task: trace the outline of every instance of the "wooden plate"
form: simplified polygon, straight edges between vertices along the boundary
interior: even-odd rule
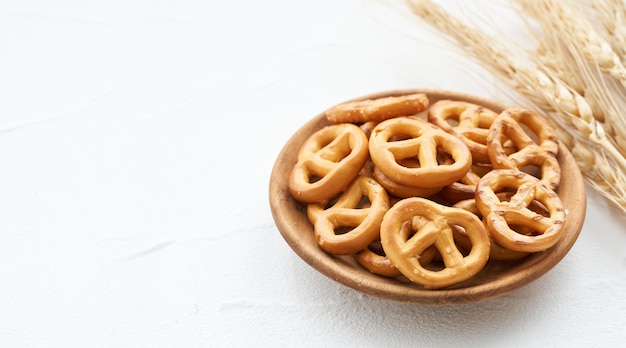
[[[305,206],[292,198],[288,189],[288,180],[291,169],[295,163],[298,150],[303,142],[314,132],[329,124],[323,113],[308,122],[293,135],[284,146],[277,158],[272,171],[269,190],[269,196],[272,215],[281,234],[290,247],[308,264],[331,279],[364,293],[389,300],[418,304],[445,305],[467,303],[485,300],[505,294],[525,286],[543,275],[555,266],[568,252],[575,242],[582,228],[586,210],[586,194],[582,176],[570,152],[562,144],[558,158],[563,174],[558,192],[568,213],[562,237],[556,245],[547,251],[537,253],[518,261],[489,261],[486,267],[478,274],[469,280],[453,287],[440,290],[430,290],[409,282],[404,277],[388,278],[375,275],[364,269],[349,256],[333,256],[319,248],[314,236],[313,227],[307,218]],[[356,99],[362,99],[418,93],[426,93],[431,103],[443,99],[461,100],[483,105],[497,112],[503,111],[504,106],[495,102],[472,96],[448,91],[414,89],[383,92]]]

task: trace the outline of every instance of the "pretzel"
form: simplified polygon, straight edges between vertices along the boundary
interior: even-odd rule
[[[355,256],[356,261],[362,266],[374,274],[375,274],[387,277],[394,277],[402,275],[402,274],[391,261],[386,256],[379,239],[378,241],[373,242],[365,249],[357,253]],[[425,249],[418,257],[422,265],[427,265],[434,261],[441,261],[442,259],[438,250],[434,245],[432,245]],[[422,227],[427,221],[422,217],[417,216],[412,219],[412,224],[414,231]]]
[[[382,219],[389,206],[389,198],[384,188],[371,178],[359,175],[352,183],[339,197],[335,203],[327,207],[329,202],[314,203],[307,206],[307,216],[314,226],[314,231],[317,241],[321,248],[332,254],[352,254],[364,249],[371,243],[379,238],[379,230]],[[363,202],[365,197],[368,202]],[[337,233],[341,231],[346,233]]]
[[[361,129],[365,134],[368,139],[371,134],[372,131],[379,122],[375,121],[370,121],[363,123],[359,126]]]
[[[290,174],[289,181],[289,188],[293,197],[299,201],[309,203],[318,202],[332,198],[342,191],[356,176],[368,158],[368,139],[360,128],[355,125],[346,123],[346,124],[333,125],[325,127],[311,135],[303,144],[298,154],[297,161]]]
[[[566,216],[564,207],[556,192],[538,179],[533,176],[517,170],[499,169],[487,174],[478,182],[476,196],[476,204],[485,221],[488,230],[496,243],[511,250],[523,252],[540,252],[552,247],[560,238]],[[535,200],[547,210],[545,215],[529,209],[529,205]],[[507,190],[515,190],[509,201],[501,201],[496,194]],[[528,235],[517,232],[512,226],[521,226],[532,230],[534,234]]]
[[[356,261],[362,266],[374,274],[387,277],[394,277],[401,276],[402,274],[391,261],[385,256],[379,243],[374,242],[367,248],[355,254]],[[421,264],[427,265],[434,260],[441,260],[441,256],[435,246],[432,245],[425,250],[419,257]]]
[[[492,169],[492,165],[481,164],[471,165],[470,169],[463,178],[442,188],[442,189],[438,194],[451,204],[453,204],[460,201],[474,198],[476,186],[482,176],[483,176]]]
[[[514,251],[503,247],[496,243],[490,235],[490,239],[491,245],[489,257],[490,260],[499,260],[503,261],[520,259],[529,255],[530,253],[526,252]],[[453,207],[464,209],[476,215],[481,219],[483,219],[476,205],[475,199],[471,198],[454,203]],[[458,229],[454,230],[456,236],[455,240],[464,248],[470,248],[471,244],[464,231]],[[498,194],[498,197],[502,200],[509,200],[511,195],[507,191],[507,193]]]
[[[483,224],[474,214],[461,209],[443,206],[423,198],[415,197],[402,200],[389,209],[383,219],[380,232],[381,241],[387,256],[408,279],[427,288],[436,289],[447,287],[464,281],[472,277],[482,269],[488,260],[490,245],[488,234]],[[444,266],[441,270],[427,269],[418,257],[431,245],[435,246],[441,255]],[[457,247],[454,239],[453,226],[459,226],[464,229],[472,245],[468,255],[464,256]],[[416,217],[422,217],[427,222],[418,224],[420,228],[416,230],[412,220]]]
[[[356,261],[365,268],[374,274],[375,274],[387,277],[394,277],[402,275],[401,273],[389,259],[385,255],[379,241],[375,241],[364,249],[358,252],[355,256]]]
[[[373,176],[377,182],[379,182],[389,193],[393,195],[401,198],[416,197],[429,197],[439,192],[441,189],[440,187],[430,188],[418,187],[414,187],[398,183],[392,180],[381,171],[378,167],[374,167],[373,172]]]
[[[463,141],[470,150],[474,162],[483,163],[490,163],[490,158],[487,149],[487,138],[489,131],[491,125],[498,115],[497,113],[485,107],[471,103],[462,101],[440,100],[430,106],[428,110],[428,121],[436,125],[448,133],[457,137]]]
[[[412,187],[396,183],[389,178],[376,167],[371,160],[368,160],[359,173],[359,175],[367,176],[373,178],[390,194],[397,198],[404,198],[416,196],[425,197],[429,197],[437,193],[441,188],[426,188]]]
[[[369,144],[370,157],[374,163],[384,174],[395,182],[405,185],[414,187],[439,188],[458,180],[466,174],[471,165],[471,155],[468,149],[461,140],[422,120],[408,117],[399,117],[381,122],[374,129],[370,137]],[[408,158],[417,159],[419,165],[415,167],[408,167],[400,163]],[[441,153],[450,157],[450,163],[439,164]]]
[[[559,144],[556,133],[540,115],[530,110],[518,108],[509,108],[502,112],[491,125],[487,141],[489,145],[488,152],[493,167],[497,169],[521,169],[530,165],[540,168],[540,176],[542,181],[546,183],[554,190],[558,187],[560,180],[560,167],[556,158]],[[507,155],[504,145],[508,138],[519,151]],[[537,142],[525,132],[523,125],[531,130],[537,138]]]
[[[441,255],[436,245],[432,244],[427,248],[418,256],[419,260],[422,265],[428,265],[434,261],[442,261]],[[415,215],[411,220],[411,227],[413,231],[418,231],[423,227],[430,221],[426,217],[419,215]],[[429,197],[429,201],[433,201]]]
[[[370,99],[348,102],[336,106],[326,111],[326,118],[332,123],[341,123],[345,122],[354,123],[359,123],[371,121],[382,121],[391,118],[414,115],[423,111],[429,106],[429,101],[426,95],[421,93],[406,95],[385,97],[374,99]]]

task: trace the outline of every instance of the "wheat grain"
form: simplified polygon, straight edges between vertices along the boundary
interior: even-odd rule
[[[564,70],[568,71],[571,79],[566,81],[569,85],[576,85],[578,90],[582,93],[594,112],[594,117],[603,124],[605,132],[611,135],[610,140],[623,156],[626,155],[626,141],[620,131],[626,128],[626,119],[621,116],[622,107],[626,104],[623,97],[626,84],[626,69],[618,56],[611,47],[594,29],[590,22],[572,7],[566,6],[566,2],[561,0],[516,0],[528,14],[534,17],[543,28],[545,42],[543,46],[549,47],[551,51],[549,55],[543,55],[545,60],[552,59],[560,64]],[[613,83],[612,79],[617,80],[619,84]],[[606,78],[601,73],[608,74]]]
[[[626,83],[626,69],[618,56],[607,42],[601,36],[584,16],[576,11],[574,7],[566,5],[567,1],[559,0],[516,0],[527,13],[537,18],[539,23],[561,35],[561,41],[566,42],[578,48],[578,52],[582,53],[587,60],[597,66],[604,72],[617,79],[622,82]]]
[[[626,181],[623,173],[626,172],[626,160],[620,150],[621,140],[607,136],[619,134],[614,128],[608,135],[599,119],[604,120],[603,111],[606,107],[606,103],[602,103],[598,92],[607,85],[590,85],[589,81],[594,81],[597,77],[587,64],[583,70],[586,76],[576,81],[574,87],[563,81],[568,71],[562,70],[551,71],[551,67],[558,67],[558,63],[545,59],[545,55],[532,55],[504,45],[475,28],[468,26],[429,0],[408,0],[409,7],[418,17],[452,38],[488,70],[508,83],[515,90],[545,112],[557,126],[560,139],[571,151],[588,182],[624,213],[626,213]],[[589,56],[581,57],[574,47],[566,47],[562,46],[548,49],[554,42],[546,41],[543,50],[560,50],[557,56],[562,58],[569,55],[567,68],[579,67],[581,58],[588,62]],[[584,54],[602,55],[615,53],[606,50],[603,45],[595,46]],[[603,59],[604,69],[621,65],[619,61]],[[583,41],[595,37],[587,36]]]
[[[598,28],[598,32],[602,34],[605,39],[610,45],[613,50],[620,58],[623,64],[626,63],[626,4],[621,0],[591,0],[591,7],[596,15],[597,20],[592,22],[599,24]]]

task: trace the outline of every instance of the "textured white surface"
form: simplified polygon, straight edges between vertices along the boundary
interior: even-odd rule
[[[401,15],[384,1],[246,1],[82,1],[61,0],[55,1],[6,1],[0,4],[0,347],[162,347],[271,346],[616,346],[626,339],[626,231],[621,220],[596,193],[589,192],[587,220],[576,246],[556,268],[526,288],[487,302],[451,307],[427,307],[394,303],[366,296],[333,282],[309,267],[290,250],[273,224],[267,197],[269,176],[276,155],[291,133],[322,110],[343,100],[388,89],[422,87],[450,89],[497,99],[506,98],[493,81],[409,15]],[[494,10],[494,21],[510,22],[502,2],[472,1],[463,6],[473,11]]]

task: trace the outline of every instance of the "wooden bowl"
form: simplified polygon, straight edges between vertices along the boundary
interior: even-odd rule
[[[438,290],[428,290],[403,278],[387,278],[373,274],[363,268],[350,256],[334,256],[323,251],[318,245],[315,239],[312,225],[307,219],[305,205],[293,199],[288,189],[288,179],[292,168],[296,162],[297,152],[303,142],[314,132],[329,124],[323,113],[308,122],[289,139],[278,156],[272,171],[269,190],[269,196],[272,215],[281,234],[290,247],[308,264],[331,279],[361,292],[385,299],[415,304],[446,305],[467,303],[485,300],[505,294],[529,284],[553,268],[568,252],[575,242],[582,228],[586,210],[586,194],[582,176],[570,152],[561,144],[558,158],[563,174],[558,192],[568,213],[562,237],[554,247],[543,252],[534,254],[517,261],[490,261],[481,272],[469,280],[449,288]],[[443,99],[461,100],[483,105],[497,112],[502,111],[505,107],[498,103],[469,95],[439,90],[412,90],[383,92],[356,99],[362,99],[418,93],[426,93],[431,103]]]

